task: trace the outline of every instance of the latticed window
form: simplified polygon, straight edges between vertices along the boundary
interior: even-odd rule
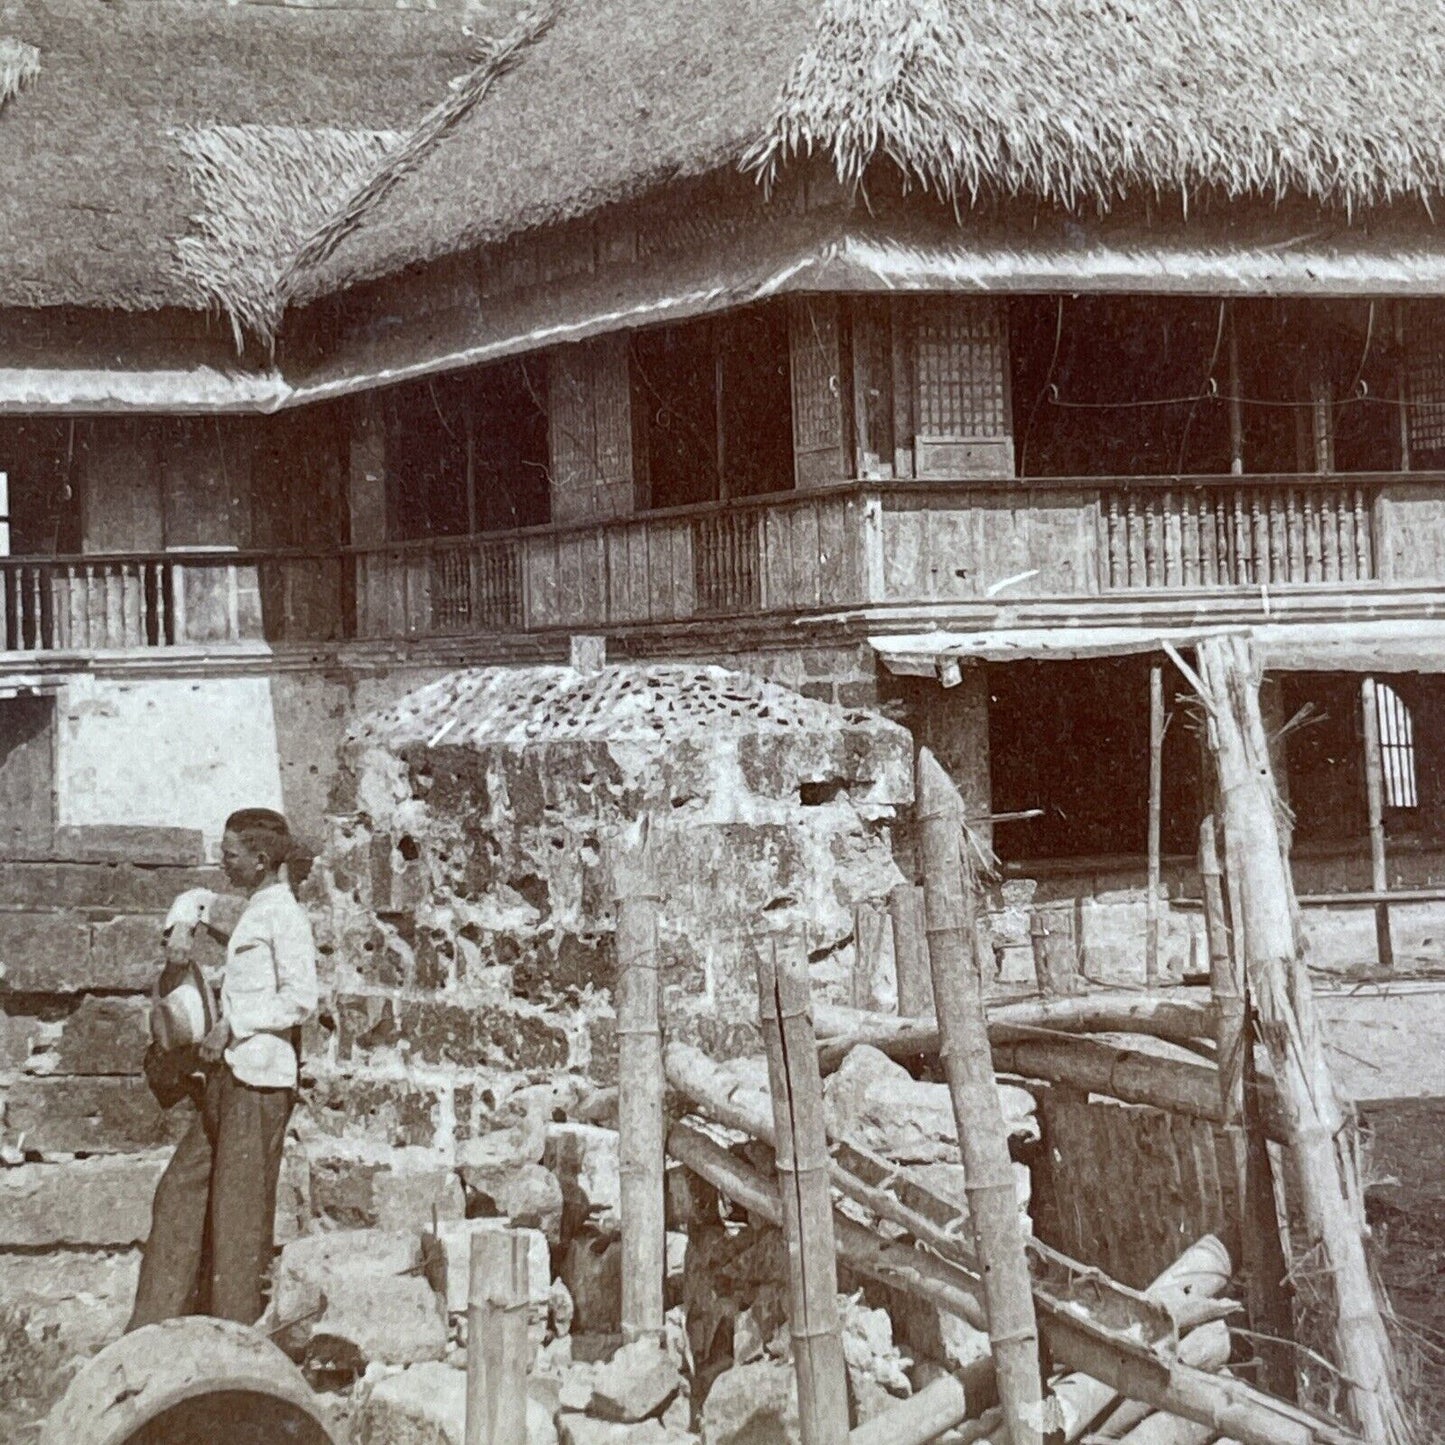
[[[1381,747],[1386,807],[1412,810],[1418,806],[1415,753],[1412,718],[1409,711],[1394,689],[1384,684],[1377,684],[1375,691],[1378,725]]]

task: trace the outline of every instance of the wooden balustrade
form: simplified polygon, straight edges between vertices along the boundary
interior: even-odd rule
[[[1375,487],[1347,476],[1324,478],[1192,480],[1174,487],[1116,483],[1100,490],[1102,580],[1107,589],[1216,589],[1237,587],[1369,582],[1377,578],[1374,538]]]
[[[765,615],[782,617],[866,607],[980,601],[1002,579],[1012,595],[1063,597],[1125,591],[1219,591],[1266,586],[1359,586],[1390,576],[1386,558],[1441,511],[1445,473],[1287,477],[971,479],[954,483],[863,483],[474,537],[448,537],[335,550],[205,551],[85,557],[0,558],[0,638],[11,653],[84,652],[190,646],[389,640],[562,630],[597,630]]]

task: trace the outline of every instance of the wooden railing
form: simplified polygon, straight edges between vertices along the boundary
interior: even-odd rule
[[[1110,590],[1149,588],[1211,589],[1244,586],[1367,582],[1377,578],[1373,517],[1376,488],[1346,476],[1278,479],[1218,478],[1172,486],[1117,482],[1101,491],[1101,583]]]
[[[983,602],[997,595],[1066,598],[1146,590],[1157,592],[1305,586],[1371,586],[1385,578],[1418,579],[1400,563],[1445,554],[1445,473],[1327,477],[983,479],[946,483],[864,483],[504,533],[326,550],[196,551],[79,557],[0,559],[0,640],[11,653],[83,652],[219,645],[401,640],[564,630],[585,631],[763,616],[794,617],[869,607]]]

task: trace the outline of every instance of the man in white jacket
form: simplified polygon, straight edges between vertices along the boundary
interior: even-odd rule
[[[226,820],[221,862],[229,882],[249,899],[229,938],[220,994],[220,1018],[199,1046],[207,1073],[202,1106],[157,1186],[152,1221],[129,1329],[197,1311],[250,1324],[262,1314],[262,1286],[274,1246],[274,1213],[284,1139],[297,1085],[300,1027],[318,1006],[316,956],[309,920],[284,879],[283,867],[294,846],[284,816],[267,809],[244,809]],[[203,924],[207,910],[203,898],[198,913]]]

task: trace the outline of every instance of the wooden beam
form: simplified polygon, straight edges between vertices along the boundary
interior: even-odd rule
[[[1374,677],[1366,676],[1362,681],[1362,728],[1372,870],[1372,890],[1377,896],[1375,907],[1378,964],[1382,968],[1393,968],[1394,962],[1389,903],[1385,897],[1389,887],[1384,824],[1384,786],[1383,755],[1379,728],[1378,695]]]

